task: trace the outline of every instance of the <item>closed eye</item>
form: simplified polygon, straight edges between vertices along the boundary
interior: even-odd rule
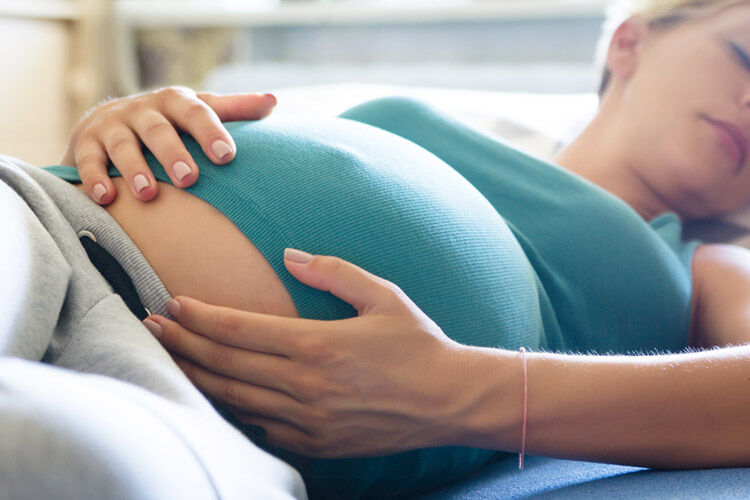
[[[744,52],[740,46],[732,42],[729,42],[731,48],[734,52],[740,59],[746,69],[750,70],[750,57]]]

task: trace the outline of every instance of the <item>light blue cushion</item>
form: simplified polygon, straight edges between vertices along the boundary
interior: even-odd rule
[[[519,471],[517,457],[513,457],[485,466],[472,476],[457,484],[423,496],[421,500],[455,500],[502,499],[507,500],[541,498],[570,499],[620,499],[624,498],[645,499],[725,499],[750,498],[750,468],[730,468],[683,470],[660,470],[611,464],[566,460],[532,456],[526,456],[524,470]]]

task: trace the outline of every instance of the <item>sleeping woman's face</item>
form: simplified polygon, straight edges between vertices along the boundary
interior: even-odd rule
[[[643,43],[628,56],[627,39],[620,57],[611,49],[608,59],[618,90],[618,118],[631,165],[637,165],[637,171],[671,207],[691,207],[696,216],[717,214],[733,210],[750,201],[750,157],[747,153],[750,142],[750,2],[744,2],[711,15],[685,21],[666,29],[650,29],[641,21],[640,27]],[[743,147],[739,147],[732,134],[742,136]]]

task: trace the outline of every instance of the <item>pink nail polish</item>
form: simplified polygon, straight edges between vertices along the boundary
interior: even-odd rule
[[[176,318],[180,317],[179,316],[180,309],[180,305],[178,301],[174,299],[170,299],[167,303],[166,306],[167,310],[170,314]]]
[[[149,182],[147,178],[142,174],[137,174],[134,179],[134,186],[137,193],[140,194],[145,188],[149,187]]]
[[[191,167],[184,162],[179,161],[174,164],[173,168],[175,176],[177,177],[178,181],[182,181],[185,177],[192,173]]]
[[[223,161],[228,158],[232,151],[231,147],[225,142],[220,140],[215,140],[211,147],[213,154],[219,159]]]
[[[284,253],[284,257],[288,260],[292,262],[305,264],[310,262],[314,256],[306,252],[295,249],[290,248],[286,248]]]
[[[97,183],[94,187],[92,191],[93,194],[97,201],[101,202],[103,198],[107,193],[107,190],[103,183]]]
[[[148,319],[144,319],[142,322],[146,327],[157,339],[161,337],[163,333],[163,329],[159,324],[152,320]]]

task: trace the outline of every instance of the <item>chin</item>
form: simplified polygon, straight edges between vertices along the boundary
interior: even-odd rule
[[[747,204],[746,200],[733,200],[729,198],[717,196],[717,201],[712,203],[708,202],[702,207],[695,207],[700,213],[690,218],[710,218],[722,216],[737,211]]]

